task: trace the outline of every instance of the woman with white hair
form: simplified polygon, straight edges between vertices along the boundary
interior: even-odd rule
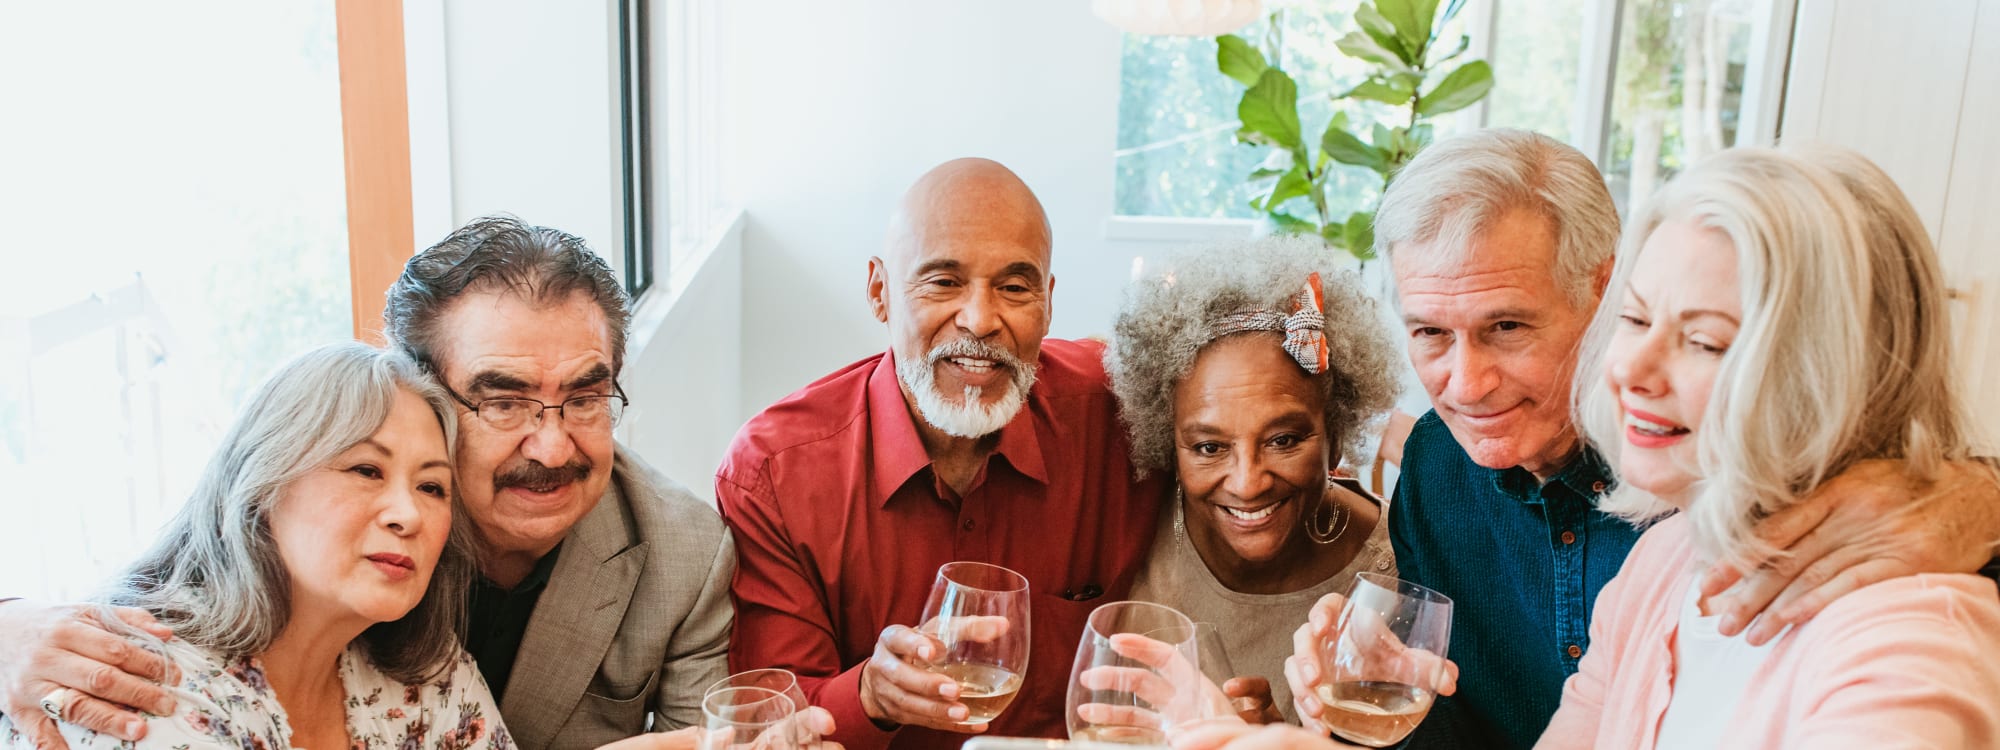
[[[1394,574],[1383,503],[1355,482],[1330,473],[1342,455],[1355,455],[1372,421],[1389,409],[1396,392],[1397,355],[1373,302],[1327,248],[1313,239],[1276,237],[1198,250],[1165,264],[1130,288],[1105,361],[1133,446],[1133,465],[1141,472],[1164,470],[1175,479],[1176,496],[1156,522],[1155,543],[1134,584],[1132,598],[1167,604],[1199,622],[1213,623],[1239,678],[1222,685],[1232,697],[1261,696],[1267,684],[1286,719],[1297,721],[1281,667],[1291,651],[1290,631],[1321,595],[1346,589],[1359,571]],[[1276,719],[1261,706],[1259,719]]]
[[[1616,469],[1620,485],[1602,505],[1634,521],[1655,521],[1598,599],[1589,648],[1538,748],[2000,747],[2000,604],[1993,581],[1972,575],[1917,575],[1865,586],[1764,646],[1718,635],[1715,611],[1696,584],[1707,562],[1758,559],[1768,553],[1752,528],[1859,461],[1899,460],[1916,476],[1937,476],[1943,463],[1969,457],[1969,425],[1953,386],[1945,292],[1939,262],[1913,209],[1884,173],[1853,152],[1732,149],[1700,164],[1666,186],[1628,228],[1607,294],[1587,337],[1584,361],[1595,364],[1577,383],[1583,431]],[[1938,492],[1912,491],[1913,507]]]
[[[456,640],[472,564],[465,530],[453,524],[451,447],[456,425],[448,398],[414,363],[399,355],[351,343],[316,349],[284,365],[253,394],[211,459],[194,493],[156,542],[110,589],[102,603],[144,609],[172,631],[169,641],[124,627],[140,647],[162,653],[179,672],[172,712],[147,718],[144,739],[135,745],[61,721],[61,733],[71,748],[512,748],[484,680]],[[41,701],[57,721],[71,715],[81,697],[65,687]],[[9,720],[0,716],[0,744],[19,749],[31,746]],[[108,607],[100,618],[118,624]]]

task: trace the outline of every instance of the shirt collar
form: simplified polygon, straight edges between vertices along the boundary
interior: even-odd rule
[[[866,449],[871,458],[868,500],[876,507],[884,506],[894,492],[931,463],[914,421],[917,417],[904,398],[895,369],[894,354],[892,350],[882,356],[869,376],[867,387],[867,409],[870,427],[869,444]],[[1002,428],[994,455],[1002,458],[1018,472],[1042,484],[1048,481],[1037,426],[1045,409],[1031,388],[1028,401],[1016,417]]]
[[[1560,484],[1579,497],[1585,499],[1593,505],[1610,490],[1613,480],[1608,466],[1598,452],[1586,443],[1575,457],[1551,478],[1549,484]],[[1502,494],[1531,505],[1543,503],[1546,485],[1540,482],[1528,471],[1517,466],[1502,470],[1494,470],[1492,479],[1495,487]]]

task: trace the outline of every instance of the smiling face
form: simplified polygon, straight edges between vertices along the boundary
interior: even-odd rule
[[[615,447],[611,425],[573,429],[553,410],[545,412],[541,423],[506,432],[489,426],[470,410],[460,407],[457,458],[463,504],[488,552],[539,557],[555,547],[578,521],[592,509],[609,487]],[[555,304],[541,304],[511,292],[473,291],[463,294],[442,317],[439,327],[448,343],[439,356],[440,378],[446,386],[474,404],[490,398],[519,397],[555,405],[577,396],[613,393],[614,361],[605,315],[586,293],[578,292]]]
[[[1207,554],[1224,550],[1239,562],[1264,563],[1305,545],[1301,514],[1317,508],[1324,494],[1330,459],[1329,438],[1323,433],[1324,398],[1307,373],[1282,348],[1276,335],[1231,335],[1209,343],[1199,353],[1191,371],[1176,384],[1173,394],[1176,468],[1184,496],[1185,516],[1191,539]]]
[[[892,347],[904,396],[930,427],[956,437],[972,438],[998,431],[1017,413],[1032,385],[1040,344],[1049,329],[1052,286],[1049,231],[1039,203],[1011,172],[984,160],[959,160],[932,170],[911,189],[892,229],[888,254],[870,261],[868,295],[876,317],[890,326]]]
[[[370,437],[285,487],[270,511],[268,524],[291,585],[291,610],[295,618],[386,622],[400,619],[421,601],[450,532],[452,475],[444,434],[434,411],[422,397],[400,388],[387,419]]]
[[[1446,256],[1446,249],[1408,242],[1391,256],[1412,361],[1438,415],[1477,465],[1497,470],[1520,466],[1544,480],[1560,469],[1578,445],[1570,414],[1570,386],[1577,347],[1594,308],[1575,306],[1554,275],[1558,245],[1551,221],[1533,211],[1510,210],[1475,236],[1457,264],[1427,263],[1410,259]]]
[[[1620,301],[1620,317],[1606,352],[1607,385],[1615,397],[1623,428],[1617,468],[1620,480],[1684,509],[1697,476],[1696,442],[1723,357],[1737,336],[1742,315],[1737,262],[1733,246],[1724,233],[1683,220],[1664,221],[1648,238],[1630,273],[1630,281]]]

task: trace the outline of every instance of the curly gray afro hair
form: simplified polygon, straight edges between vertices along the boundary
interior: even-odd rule
[[[1287,312],[1313,272],[1321,275],[1329,370],[1313,377],[1324,397],[1324,432],[1338,456],[1356,454],[1365,440],[1364,425],[1392,407],[1398,391],[1398,354],[1379,316],[1377,303],[1362,290],[1357,274],[1343,267],[1334,252],[1313,237],[1281,236],[1202,248],[1183,254],[1130,285],[1115,324],[1115,341],[1104,357],[1123,420],[1131,436],[1134,466],[1140,473],[1173,467],[1174,443],[1173,387],[1191,370],[1200,350],[1212,340],[1210,323],[1226,315],[1251,310]],[[1268,333],[1275,345],[1283,334]]]

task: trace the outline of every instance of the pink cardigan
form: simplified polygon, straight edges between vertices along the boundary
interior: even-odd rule
[[[1727,724],[1727,747],[1883,750],[1890,748],[2000,748],[2000,597],[1992,580],[1969,575],[1921,575],[1875,584],[1839,599],[1812,620],[1785,633],[1775,643],[1732,716],[1712,717]],[[1676,516],[1644,533],[1617,576],[1605,586],[1595,605],[1589,651],[1565,686],[1562,704],[1536,748],[1652,748],[1672,694],[1675,662],[1672,650],[1681,607],[1697,567],[1688,522]]]

